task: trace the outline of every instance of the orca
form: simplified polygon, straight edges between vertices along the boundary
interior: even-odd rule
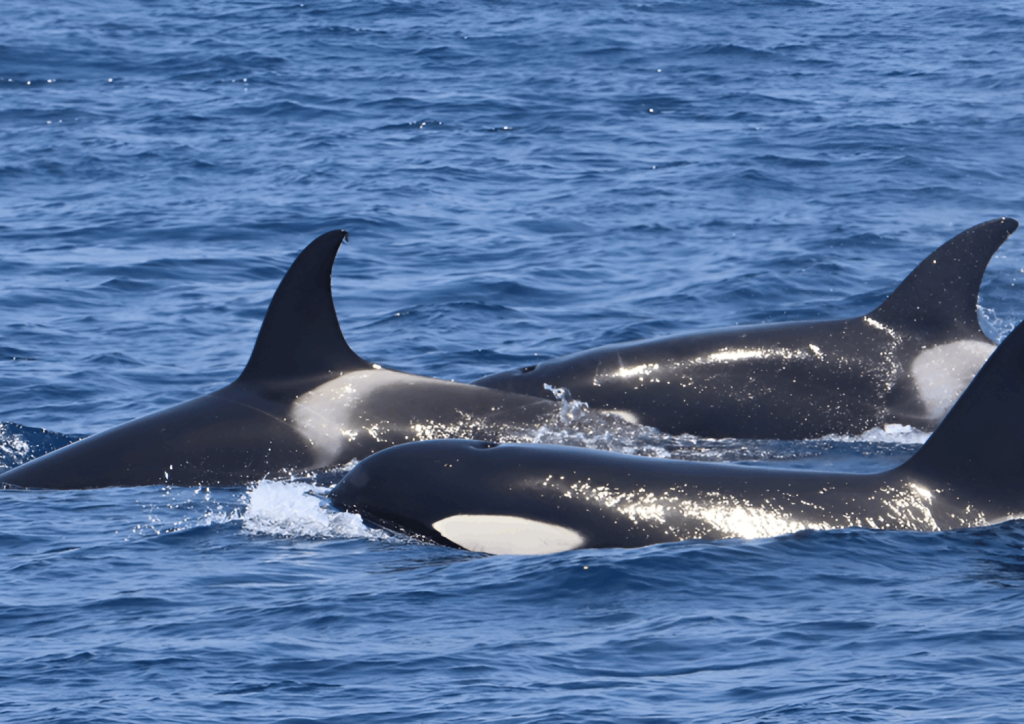
[[[504,391],[544,396],[545,385],[569,390],[573,398],[598,409],[617,411],[629,420],[673,435],[688,434],[709,438],[809,439],[830,435],[856,435],[892,422],[932,431],[996,346],[980,328],[977,313],[978,292],[988,261],[1019,224],[1013,219],[1000,218],[975,226],[952,238],[923,261],[880,306],[863,316],[850,319],[745,326],[600,347],[477,379],[474,384]]]
[[[317,238],[297,257],[273,297],[247,365],[235,382],[215,392],[83,439],[0,474],[0,488],[82,489],[114,486],[169,485],[238,486],[267,477],[281,477],[340,465],[398,443],[440,437],[462,437],[492,440],[531,439],[538,426],[557,424],[562,406],[554,401],[398,372],[363,360],[351,350],[340,330],[331,292],[331,272],[337,251],[348,233],[334,230]]]
[[[1024,323],[1001,344],[929,439],[908,461],[891,470],[869,474],[792,470],[775,467],[644,458],[584,448],[460,440],[438,440],[400,445],[375,454],[357,464],[328,494],[334,508],[361,515],[367,522],[445,545],[492,554],[550,553],[581,548],[629,547],[692,539],[764,538],[811,529],[865,528],[887,530],[938,531],[988,525],[1024,516],[1024,446],[1020,445],[1024,404]]]

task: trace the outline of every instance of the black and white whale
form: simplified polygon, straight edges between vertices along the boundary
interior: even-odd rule
[[[757,466],[644,458],[581,448],[444,439],[400,445],[376,454],[356,465],[328,495],[335,508],[360,514],[368,522],[443,544],[480,552],[522,554],[555,552],[587,547],[635,547],[678,540],[769,537],[802,530],[855,527],[890,530],[937,531],[992,524],[1024,515],[1024,336],[1023,323],[999,346],[933,434],[910,460],[892,470],[873,474],[849,474]]]
[[[1013,219],[1001,218],[978,225],[949,240],[920,264],[881,305],[864,316],[850,319],[737,327],[652,340],[604,346],[479,379],[474,384],[506,391],[543,396],[545,385],[568,389],[574,398],[595,408],[620,411],[633,421],[673,434],[687,433],[710,438],[806,439],[832,434],[857,434],[892,422],[932,431],[996,346],[981,330],[977,314],[978,289],[992,255],[1018,226]]]
[[[71,489],[162,484],[183,485],[240,485],[269,476],[279,476],[335,466],[402,442],[442,437],[464,437],[491,440],[531,439],[538,426],[557,422],[561,408],[557,402],[389,370],[363,360],[349,348],[339,326],[331,293],[331,269],[346,232],[332,231],[316,239],[297,257],[273,297],[248,364],[235,382],[212,393],[78,441],[0,474],[0,487]]]

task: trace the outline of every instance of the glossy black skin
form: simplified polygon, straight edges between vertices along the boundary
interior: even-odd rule
[[[638,422],[674,435],[686,433],[712,438],[806,439],[832,434],[854,435],[884,424],[897,423],[932,431],[941,418],[921,402],[910,375],[910,365],[921,350],[957,341],[992,343],[979,326],[976,309],[979,286],[991,256],[1017,227],[1017,221],[1005,218],[982,223],[954,237],[920,264],[880,307],[862,317],[834,321],[758,325],[605,346],[478,379],[475,384],[505,391],[544,396],[544,385],[567,388],[574,398],[594,408],[630,412]]]
[[[280,477],[338,465],[400,443],[437,437],[459,436],[485,440],[520,439],[519,433],[556,421],[561,407],[556,402],[387,370],[363,360],[348,347],[338,324],[330,287],[332,264],[346,232],[334,231],[317,238],[298,256],[273,297],[249,362],[238,379],[223,389],[78,441],[0,474],[0,488],[74,489],[167,484],[189,486],[239,486],[267,477]],[[310,421],[320,424],[317,441],[311,440]]]
[[[0,474],[0,488],[75,489],[161,485],[238,487],[266,478],[280,478],[344,464],[397,444],[439,436],[466,435],[485,440],[520,439],[540,425],[553,423],[559,418],[557,404],[525,396],[481,397],[472,386],[400,374],[406,384],[391,385],[357,398],[358,413],[343,425],[354,433],[329,458],[312,448],[301,429],[291,422],[290,406],[258,389],[237,382],[215,392],[75,442]]]
[[[537,445],[498,445],[466,440],[438,440],[397,446],[362,461],[329,494],[334,507],[359,514],[381,526],[454,546],[433,528],[435,522],[459,515],[511,516],[565,527],[582,535],[582,547],[630,547],[695,538],[714,539],[739,535],[727,515],[733,513],[756,524],[759,515],[787,521],[787,529],[859,527],[884,529],[943,530],[988,524],[1024,514],[1024,446],[1019,445],[1024,427],[1024,328],[1022,324],[1002,343],[927,442],[910,460],[893,470],[866,475],[642,458],[587,449]],[[643,514],[644,506],[660,506],[661,518]]]
[[[687,433],[710,438],[806,439],[831,434],[854,434],[894,421],[928,430],[932,426],[906,378],[901,347],[910,345],[912,352],[921,349],[917,339],[894,340],[891,335],[859,318],[824,322],[763,325],[602,347],[538,364],[528,372],[512,372],[479,379],[476,384],[506,391],[542,393],[544,383],[569,389],[573,398],[596,408],[630,412],[638,422],[672,434]],[[717,360],[712,356],[735,351],[765,354],[759,358]],[[619,370],[641,367],[653,368],[643,373],[623,377]]]
[[[79,489],[118,486],[172,484],[191,485],[241,485],[262,473],[290,468],[302,469],[310,462],[302,442],[280,418],[270,414],[255,414],[244,391],[228,387],[216,392],[80,440],[0,474],[0,488]]]
[[[781,511],[793,526],[752,535],[760,537],[807,528],[877,527],[930,529],[921,518],[911,519],[887,504],[884,491],[894,487],[901,491],[914,480],[896,470],[883,475],[819,474],[807,471],[645,458],[582,448],[541,445],[494,444],[465,440],[435,440],[398,446],[376,454],[358,464],[330,494],[333,505],[381,527],[458,548],[431,526],[453,515],[491,515],[510,516],[561,526],[581,534],[586,548],[618,547],[627,548],[691,539],[720,539],[743,535],[726,525],[715,525],[716,517],[746,508],[756,513]],[[940,528],[966,527],[963,507],[943,501],[931,511]],[[660,508],[658,519],[637,515],[636,508]]]

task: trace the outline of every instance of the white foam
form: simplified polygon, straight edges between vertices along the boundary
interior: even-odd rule
[[[547,391],[551,392],[557,402],[561,402],[560,413],[560,418],[563,423],[570,424],[577,421],[589,411],[589,403],[573,400],[571,392],[568,388],[557,387],[544,383],[543,387]]]
[[[320,496],[325,490],[309,483],[262,480],[246,493],[245,507],[240,516],[244,528],[248,533],[285,537],[336,538],[377,538],[388,537],[383,532],[367,528],[359,516],[334,510],[326,506]]]
[[[638,455],[646,457],[671,458],[673,454],[666,448],[673,440],[667,436],[650,435],[650,440],[629,437],[616,429],[602,429],[596,426],[583,430],[565,429],[545,425],[538,428],[526,442],[610,451],[630,455]],[[668,442],[663,441],[662,437],[666,438]]]
[[[550,392],[560,404],[560,412],[558,418],[529,432],[520,439],[506,439],[505,442],[527,442],[582,447],[655,457],[671,457],[667,449],[676,447],[678,438],[662,433],[654,428],[641,425],[633,413],[616,410],[590,410],[587,403],[573,400],[569,389],[544,384],[544,389]]]
[[[630,411],[613,409],[605,409],[603,412],[617,417],[632,425],[638,426],[641,424],[638,416],[634,413]]]
[[[992,338],[998,345],[1016,327],[1019,320],[1015,318],[1006,318],[997,314],[995,310],[991,308],[984,307],[979,304],[978,307],[979,318],[982,328],[990,338]]]
[[[929,438],[930,434],[919,430],[911,426],[898,424],[889,424],[879,427],[870,429],[859,435],[852,436],[846,435],[827,435],[821,440],[841,442],[862,442],[907,445],[921,445]]]

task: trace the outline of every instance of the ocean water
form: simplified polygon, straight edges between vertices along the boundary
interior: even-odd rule
[[[938,244],[982,220],[1024,214],[1024,9],[1017,3],[744,1],[539,3],[193,3],[10,2],[0,15],[0,465],[11,466],[62,444],[223,386],[243,369],[273,290],[298,251],[321,232],[342,227],[352,235],[334,267],[334,296],[345,337],[362,357],[392,368],[460,381],[599,344],[740,324],[853,316],[869,311]],[[0,494],[0,719],[22,722],[893,722],[1017,722],[1022,718],[1024,523],[936,534],[852,530],[527,557],[490,557],[413,543],[323,507],[321,480],[256,481],[246,490],[146,488]],[[904,461],[926,436],[892,428],[857,437],[791,442],[622,439],[615,444],[636,453],[875,471]],[[1024,247],[1012,236],[989,266],[978,307],[984,327],[997,340],[1024,318]]]

